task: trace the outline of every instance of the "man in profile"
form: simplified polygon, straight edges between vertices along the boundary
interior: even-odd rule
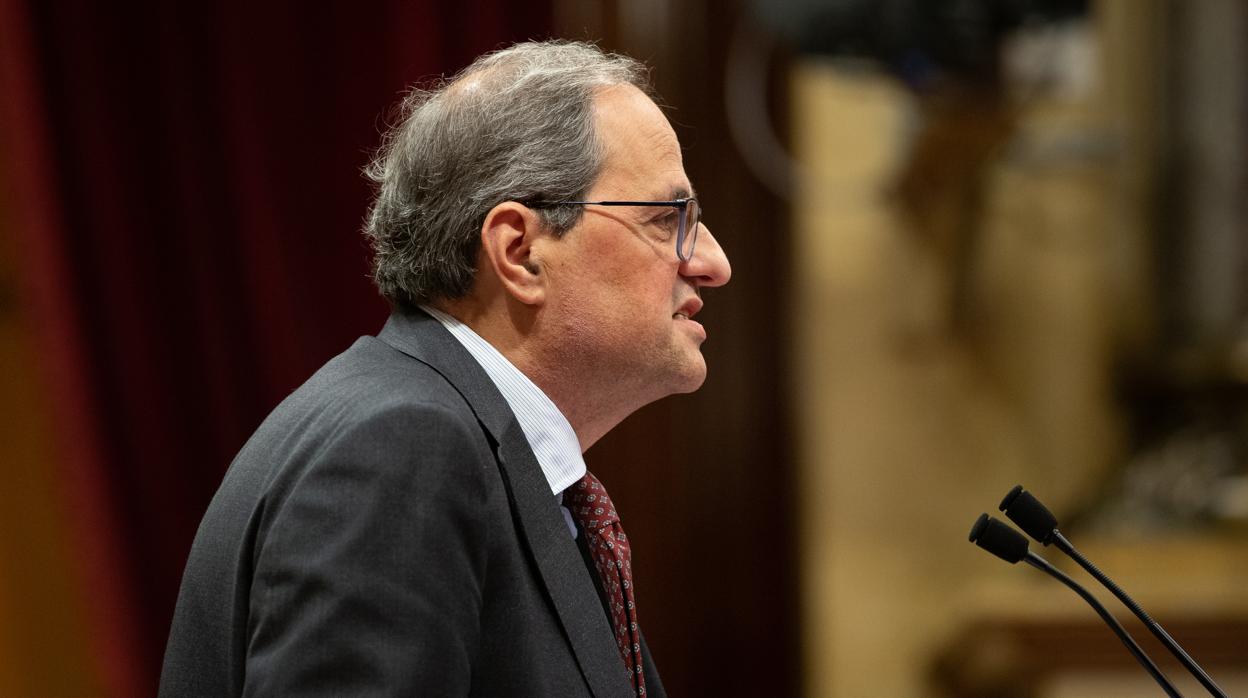
[[[374,279],[394,311],[378,337],[365,336],[317,372],[270,415],[233,462],[200,527],[184,574],[159,689],[163,696],[289,695],[662,696],[663,688],[640,630],[633,595],[629,546],[604,487],[587,471],[581,454],[634,410],[667,395],[696,390],[705,378],[700,290],[728,282],[729,261],[704,225],[673,129],[651,97],[644,66],[585,43],[525,43],[482,57],[449,82],[408,96],[403,119],[388,135],[369,172],[378,187],[366,229],[374,250]]]

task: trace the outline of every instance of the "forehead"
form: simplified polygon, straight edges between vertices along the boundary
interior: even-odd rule
[[[683,168],[683,160],[678,140],[668,120],[656,104],[640,90],[631,85],[616,85],[599,89],[594,100],[594,116],[597,137],[605,149],[603,169],[593,189],[596,196],[609,197],[666,199],[690,195],[690,186]]]

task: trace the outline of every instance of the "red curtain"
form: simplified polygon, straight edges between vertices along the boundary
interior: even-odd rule
[[[367,281],[367,250],[358,232],[370,193],[360,171],[403,87],[421,78],[456,70],[477,54],[511,41],[546,36],[552,23],[549,2],[382,2],[362,4],[293,2],[145,3],[0,1],[0,103],[25,288],[21,297],[36,326],[43,366],[56,407],[61,477],[92,614],[86,621],[107,692],[127,696],[153,693],[181,571],[199,519],[232,456],[267,412],[310,373],[361,334],[376,332],[387,311]]]

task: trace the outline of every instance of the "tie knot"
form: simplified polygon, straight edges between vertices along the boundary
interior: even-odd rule
[[[618,515],[602,483],[591,473],[587,471],[586,475],[564,491],[564,503],[576,521],[586,530],[593,531],[620,521]]]

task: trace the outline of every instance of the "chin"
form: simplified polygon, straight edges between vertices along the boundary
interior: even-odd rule
[[[707,367],[700,353],[695,362],[687,364],[673,383],[674,387],[673,394],[685,394],[697,391],[704,384],[707,374]]]
[[[673,392],[673,394],[690,394],[695,392],[700,389],[705,380],[697,380]]]

